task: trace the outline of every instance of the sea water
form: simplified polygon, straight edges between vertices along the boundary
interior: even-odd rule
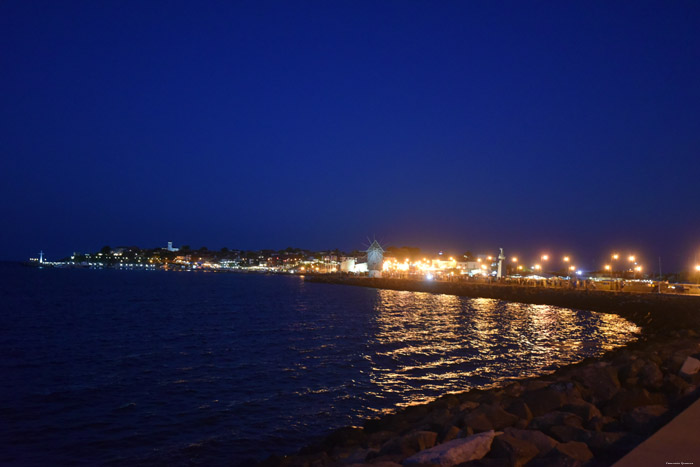
[[[635,340],[638,327],[618,316],[542,305],[529,305],[492,300],[313,283],[292,276],[219,273],[61,269],[40,269],[0,263],[0,465],[242,465],[275,454],[291,453],[338,427],[355,424],[402,406],[428,401],[442,394],[488,386],[504,380],[540,374]]]

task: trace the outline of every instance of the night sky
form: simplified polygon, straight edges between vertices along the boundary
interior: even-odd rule
[[[0,259],[26,259],[43,249],[51,259],[108,245],[182,245],[252,249],[293,247],[356,249],[373,236],[388,245],[489,253],[500,247],[525,259],[543,253],[569,253],[584,267],[598,267],[612,251],[636,253],[657,270],[660,255],[666,268],[686,268],[700,252],[700,2],[690,1],[658,2],[420,2],[414,1],[282,2],[72,2],[7,0],[0,2]]]

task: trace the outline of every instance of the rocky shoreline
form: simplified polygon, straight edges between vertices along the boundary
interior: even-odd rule
[[[431,466],[510,466],[611,465],[696,400],[700,394],[700,337],[695,330],[700,320],[700,297],[647,296],[630,298],[607,293],[593,297],[605,312],[618,312],[644,327],[641,339],[624,348],[614,350],[597,359],[590,359],[559,369],[554,373],[485,390],[472,390],[457,394],[447,394],[429,403],[409,407],[378,419],[367,420],[362,427],[342,427],[318,443],[305,448],[295,455],[268,458],[262,466],[356,466],[394,467],[402,465]],[[582,298],[576,293],[557,296],[559,302]],[[552,297],[531,295],[540,300]],[[519,292],[511,290],[506,293],[511,296]]]

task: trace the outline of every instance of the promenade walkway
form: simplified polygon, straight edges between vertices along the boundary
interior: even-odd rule
[[[671,465],[700,465],[700,400],[698,400],[654,434],[617,462],[613,467],[664,466]]]

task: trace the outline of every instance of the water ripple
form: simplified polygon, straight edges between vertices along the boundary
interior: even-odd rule
[[[620,317],[562,308],[412,292],[388,291],[308,283],[293,277],[209,274],[173,274],[149,272],[12,269],[0,265],[0,284],[5,310],[0,316],[0,417],[0,461],[3,465],[94,464],[127,465],[244,465],[251,459],[292,451],[332,428],[361,422],[364,418],[428,400],[445,393],[486,386],[512,378],[535,375],[621,345],[635,338],[638,328]]]

